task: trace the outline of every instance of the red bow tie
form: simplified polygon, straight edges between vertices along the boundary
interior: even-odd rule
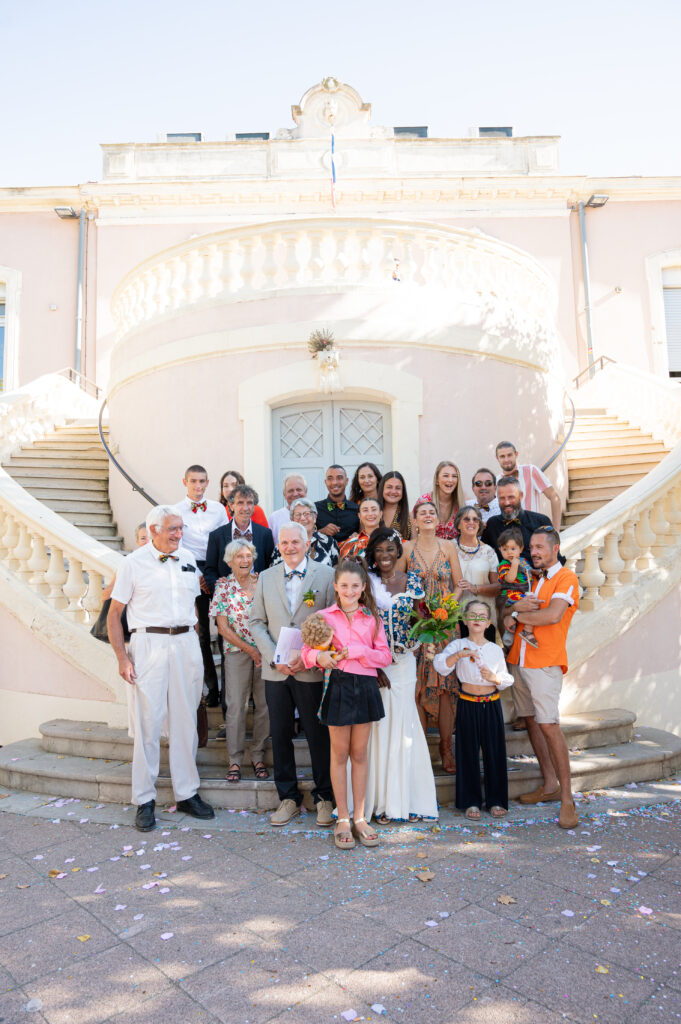
[[[195,514],[199,509],[204,512],[207,510],[207,505],[206,501],[200,502],[192,502],[192,506],[191,511]]]

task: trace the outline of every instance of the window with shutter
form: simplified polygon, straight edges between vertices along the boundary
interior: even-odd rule
[[[664,287],[663,291],[669,372],[670,376],[681,377],[681,287]]]

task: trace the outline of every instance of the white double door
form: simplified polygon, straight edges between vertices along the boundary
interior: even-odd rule
[[[303,473],[308,483],[308,496],[313,500],[320,500],[326,493],[324,478],[327,467],[335,463],[342,465],[351,479],[357,467],[364,462],[372,462],[383,472],[392,469],[391,428],[390,407],[383,404],[357,401],[326,400],[318,402],[282,406],[273,411],[273,479],[276,506],[285,476],[295,472]]]

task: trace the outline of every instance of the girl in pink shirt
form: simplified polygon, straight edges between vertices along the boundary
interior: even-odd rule
[[[347,763],[350,758],[354,814],[354,829],[361,844],[372,847],[378,845],[378,836],[363,817],[368,768],[367,750],[372,723],[384,717],[383,705],[377,681],[377,670],[391,663],[391,654],[366,572],[360,563],[354,560],[342,560],[335,570],[336,603],[320,613],[333,630],[333,652],[316,650],[303,644],[301,657],[307,668],[317,666],[330,672],[321,707],[321,719],[329,728],[331,751],[331,776],[338,816],[335,834],[335,845],[340,849],[351,849],[356,845],[350,826],[347,796]]]

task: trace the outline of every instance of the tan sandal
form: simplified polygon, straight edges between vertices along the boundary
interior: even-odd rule
[[[354,820],[355,832],[360,843],[364,846],[370,848],[377,847],[380,841],[377,833],[373,830],[364,817]],[[357,827],[359,822],[363,822],[369,830],[369,833],[364,832]]]
[[[350,828],[342,829],[334,832],[334,841],[336,848],[343,850],[347,850],[355,848],[356,844]],[[336,828],[342,824],[346,824],[350,827],[350,820],[346,818],[338,818],[336,824]]]
[[[481,820],[481,813],[480,809],[476,806],[470,806],[465,812],[465,817],[470,820],[478,821]]]
[[[508,812],[505,808],[499,805],[495,805],[490,808],[489,813],[494,818],[502,818],[506,816]]]

